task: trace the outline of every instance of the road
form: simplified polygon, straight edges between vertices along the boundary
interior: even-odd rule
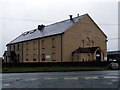
[[[2,74],[2,84],[3,88],[118,88],[118,85],[120,77],[118,73],[118,71],[81,71],[77,72],[73,71],[75,72],[48,72],[32,73],[16,73],[6,74]]]

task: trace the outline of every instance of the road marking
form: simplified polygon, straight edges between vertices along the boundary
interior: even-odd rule
[[[8,86],[11,84],[4,84],[2,85]]]
[[[104,78],[108,79],[112,78],[117,79],[119,78],[116,76],[104,76]]]
[[[40,79],[38,78],[31,78],[30,80],[32,81]]]
[[[78,77],[65,77],[67,78],[63,78],[66,80],[78,80]]]
[[[34,81],[40,79],[38,78],[28,78],[23,81]]]
[[[85,77],[85,79],[100,79],[97,77]]]
[[[111,82],[107,82],[109,83],[105,83],[108,84],[113,84]]]
[[[59,78],[43,78],[46,80],[57,80]]]
[[[112,82],[117,82],[118,80],[113,79]]]

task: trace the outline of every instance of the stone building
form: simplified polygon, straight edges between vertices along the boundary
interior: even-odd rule
[[[38,25],[38,28],[35,29],[30,31],[25,32],[16,38],[6,45],[7,47],[7,51],[5,51],[4,56],[5,62],[14,62],[12,61],[21,62],[73,62],[92,61],[102,61],[106,60],[107,54],[106,49],[107,51],[107,37],[103,32],[88,14],[85,14],[80,16],[74,17],[73,18],[71,14],[70,17],[70,18],[66,20],[49,25],[46,26],[42,24],[43,25]]]
[[[120,50],[116,51],[108,51],[107,54],[107,61],[115,61],[120,62]]]

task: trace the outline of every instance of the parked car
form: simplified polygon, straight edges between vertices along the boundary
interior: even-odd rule
[[[111,62],[107,67],[108,69],[117,70],[119,69],[119,64],[116,62]]]

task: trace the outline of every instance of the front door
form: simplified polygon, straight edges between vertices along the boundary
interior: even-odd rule
[[[96,61],[101,61],[101,52],[102,51],[98,50],[96,52]]]

